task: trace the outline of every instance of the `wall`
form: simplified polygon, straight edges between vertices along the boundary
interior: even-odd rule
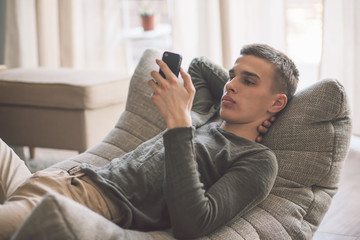
[[[5,29],[6,11],[6,0],[0,0],[0,65],[4,64],[4,59],[5,41]]]

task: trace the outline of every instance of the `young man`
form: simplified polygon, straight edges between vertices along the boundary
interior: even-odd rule
[[[59,193],[79,202],[124,228],[143,230],[150,230],[172,228],[174,235],[179,238],[194,238],[211,232],[224,224],[238,214],[244,214],[258,204],[268,195],[276,177],[277,165],[275,156],[268,148],[255,142],[259,134],[258,126],[270,119],[283,109],[295,91],[298,79],[298,72],[291,60],[281,53],[266,45],[251,45],[244,47],[229,74],[230,78],[226,84],[212,63],[203,58],[194,60],[189,69],[190,75],[181,70],[184,85],[180,84],[163,61],[156,61],[166,76],[166,80],[156,71],[150,72],[157,84],[152,79],[149,83],[153,90],[152,100],[167,123],[167,130],[122,157],[112,160],[108,165],[101,167],[85,165],[67,171],[49,172],[40,172],[31,176],[22,163],[4,143],[0,141],[0,168],[2,191],[0,210],[0,237],[6,239],[14,232],[35,205],[41,200],[41,196],[49,192]],[[217,109],[212,106],[220,105],[219,114],[212,115],[209,121],[193,127],[192,109],[202,114],[210,109]],[[218,94],[223,86],[223,95]]]

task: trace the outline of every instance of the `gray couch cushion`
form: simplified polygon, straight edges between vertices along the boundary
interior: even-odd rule
[[[351,131],[351,123],[349,117],[349,111],[344,90],[337,80],[327,79],[316,83],[308,88],[298,92],[286,108],[279,116],[264,139],[263,143],[273,150],[277,156],[279,167],[278,176],[270,195],[255,209],[242,218],[253,226],[261,239],[311,239],[330,205],[331,200],[337,189],[342,165],[348,150]],[[240,226],[236,223],[230,226],[240,232],[247,232],[248,227]]]
[[[47,194],[44,198],[32,212],[32,214],[26,219],[21,228],[21,230],[11,237],[18,240],[22,239],[26,240],[30,239],[45,240],[51,239],[52,240],[73,240],[84,239],[88,240],[109,239],[153,239],[150,235],[137,231],[125,230],[117,226],[103,217],[92,211],[80,204],[70,199],[60,195],[54,194]]]
[[[348,149],[349,144],[351,127],[345,93],[343,88],[336,80],[323,80],[297,94],[278,118],[264,139],[263,143],[273,149],[277,156],[279,164],[279,173],[274,187],[267,199],[244,216],[237,216],[227,224],[203,239],[310,239],[330,205],[331,200],[336,191],[342,164]],[[114,158],[134,149],[140,143],[162,131],[166,127],[150,100],[151,90],[147,84],[151,70],[158,69],[153,60],[162,55],[158,51],[148,50],[144,54],[132,77],[126,109],[116,126],[100,144],[84,153],[66,162],[56,165],[55,168],[67,168],[80,162],[86,162],[96,165],[102,165]],[[172,239],[171,235],[166,232],[154,232],[145,234],[161,234],[154,239]],[[76,211],[64,211],[63,218],[76,219]],[[85,224],[70,220],[84,231],[88,230]],[[102,219],[98,224],[103,224],[110,227],[106,220]],[[72,203],[62,201],[64,209],[71,206],[64,206]],[[143,239],[148,239],[146,235],[136,235]],[[19,231],[27,231],[26,224]],[[84,217],[81,221],[93,220]],[[129,232],[129,236],[137,233]],[[38,221],[45,221],[44,218]]]

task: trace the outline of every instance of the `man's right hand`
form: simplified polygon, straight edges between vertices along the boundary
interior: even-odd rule
[[[163,118],[164,118],[167,124],[167,128],[170,129],[178,127],[188,127],[192,125],[191,110],[195,94],[195,89],[192,83],[190,75],[181,68],[180,73],[184,81],[184,86],[180,83],[175,75],[174,75],[166,64],[166,63],[158,59],[156,62],[164,73],[167,79],[165,79],[156,71],[152,71],[151,76],[156,80],[149,80],[149,85],[153,88],[154,92],[151,98],[154,104],[155,104]]]

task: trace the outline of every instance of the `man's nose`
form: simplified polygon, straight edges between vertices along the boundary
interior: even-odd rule
[[[229,92],[235,93],[237,92],[236,87],[234,83],[234,79],[233,79],[227,83],[225,87],[226,91]]]

